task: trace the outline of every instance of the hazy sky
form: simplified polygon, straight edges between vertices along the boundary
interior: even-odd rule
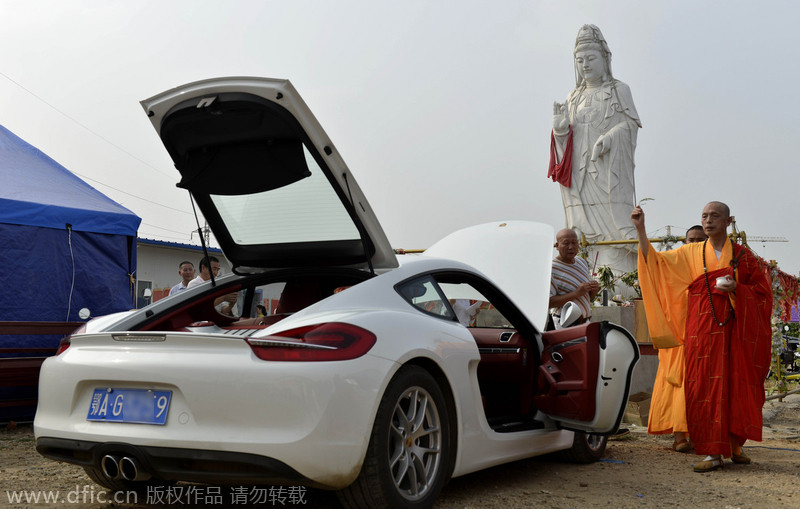
[[[637,198],[654,198],[645,205],[648,233],[662,236],[668,224],[676,235],[697,222],[703,205],[712,199],[728,202],[740,228],[752,236],[783,236],[789,243],[750,242],[756,252],[795,276],[800,271],[797,162],[800,157],[800,124],[792,90],[799,81],[797,21],[800,17],[800,3],[793,1],[638,1],[434,0],[152,1],[0,0],[0,123],[142,218],[140,236],[179,242],[197,241],[188,195],[174,186],[179,177],[138,102],[171,87],[210,77],[245,75],[290,79],[333,140],[368,197],[395,248],[424,248],[455,229],[495,220],[526,219],[564,226],[559,186],[546,179],[553,100],[562,101],[574,86],[572,52],[578,28],[588,22],[600,27],[612,51],[614,76],[629,85],[642,122],[636,155]]]

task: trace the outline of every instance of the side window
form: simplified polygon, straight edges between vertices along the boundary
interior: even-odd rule
[[[280,298],[285,286],[285,282],[276,282],[256,287],[254,299],[252,304],[253,308],[251,316],[258,316],[258,308],[255,306],[262,305],[266,311],[265,315],[270,316],[276,313]]]
[[[243,318],[248,318],[269,315],[269,306],[264,306],[266,313],[262,313],[258,305],[263,305],[264,302],[270,302],[264,296],[266,289],[273,285],[263,285],[258,287],[247,286],[238,291],[216,298],[214,302],[214,308],[222,315],[236,319]],[[280,283],[281,287],[284,283]]]
[[[499,328],[513,328],[509,322],[494,306],[489,300],[476,289],[468,283],[449,283],[441,282],[439,286],[452,307],[459,322],[468,327]]]
[[[235,318],[237,319],[244,315],[242,313],[245,294],[244,290],[233,292],[217,298],[214,301],[214,309],[219,313],[224,316]]]
[[[442,317],[451,320],[455,317],[450,307],[445,301],[443,297],[437,288],[436,282],[430,276],[406,282],[398,288],[399,293],[411,304],[415,307],[424,312]]]

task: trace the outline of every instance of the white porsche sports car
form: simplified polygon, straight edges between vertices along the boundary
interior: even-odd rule
[[[617,430],[627,400],[631,375],[640,352],[629,332],[605,321],[545,332],[553,236],[550,226],[522,221],[501,221],[460,230],[400,265],[372,209],[340,155],[289,81],[255,78],[224,78],[191,83],[141,102],[181,175],[179,186],[188,190],[207,220],[235,272],[134,311],[96,318],[62,342],[57,355],[47,360],[41,370],[38,408],[34,425],[37,450],[46,457],[83,466],[93,481],[113,490],[139,489],[182,481],[219,484],[296,485],[336,490],[343,505],[351,507],[430,507],[448,479],[502,463],[561,450],[579,461],[593,461],[603,454],[607,434]],[[268,317],[257,317],[255,309],[265,295],[278,293],[281,301]],[[221,298],[235,303],[228,315],[218,311]]]

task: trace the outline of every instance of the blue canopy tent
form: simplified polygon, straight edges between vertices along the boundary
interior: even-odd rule
[[[135,242],[140,218],[87,184],[48,156],[0,125],[0,260],[0,289],[0,321],[78,321],[79,308],[88,307],[95,316],[132,308],[134,303],[131,275],[135,273]]]
[[[94,316],[135,308],[133,276],[136,268],[136,239],[140,218],[84,182],[58,163],[0,125],[0,290],[0,322],[23,321],[78,322],[80,308],[88,308]],[[0,358],[19,357],[20,352],[4,353],[4,349],[52,348],[54,354],[61,335],[43,335],[29,336],[0,335]],[[4,388],[0,387],[0,401],[4,398]]]

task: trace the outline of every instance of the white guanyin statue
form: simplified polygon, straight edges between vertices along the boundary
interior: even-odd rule
[[[630,215],[635,205],[634,158],[638,130],[641,125],[628,85],[613,78],[611,70],[611,53],[601,31],[595,25],[583,25],[577,35],[574,53],[576,87],[569,95],[565,103],[554,103],[554,112],[549,177],[560,184],[567,227],[575,230],[579,237],[583,234],[589,242],[629,239],[635,239],[636,235],[630,221]],[[608,265],[618,276],[636,269],[636,244],[593,247],[589,248],[589,267]]]

